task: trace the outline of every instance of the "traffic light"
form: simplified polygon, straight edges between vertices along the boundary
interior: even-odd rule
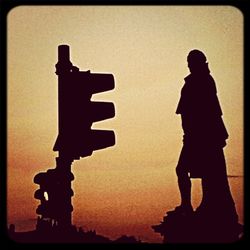
[[[36,213],[42,216],[42,218],[50,218],[59,221],[63,216],[62,212],[72,212],[73,210],[71,203],[65,203],[65,199],[66,201],[68,196],[69,197],[73,196],[73,189],[65,189],[65,181],[71,182],[74,178],[73,174],[69,172],[66,174],[58,169],[50,169],[45,172],[37,174],[34,178],[34,183],[39,184],[41,188],[35,191],[34,197],[42,202],[41,203],[36,210]]]
[[[115,145],[115,136],[114,131],[106,130],[91,130],[92,123],[95,122],[111,118],[115,116],[115,108],[113,103],[109,102],[92,102],[91,98],[93,94],[104,92],[114,89],[114,78],[112,74],[92,73],[89,71],[80,71],[77,67],[73,66],[69,59],[69,46],[65,45],[60,45],[58,48],[58,62],[56,65],[56,73],[58,76],[59,88],[58,86],[59,109],[59,134],[55,143],[53,150],[58,151],[62,154],[75,159],[82,157],[90,156],[94,150],[98,150]]]

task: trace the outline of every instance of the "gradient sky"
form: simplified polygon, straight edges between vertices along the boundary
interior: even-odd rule
[[[33,177],[39,172],[55,167],[55,158],[58,154],[52,150],[57,134],[57,77],[55,73],[55,65],[57,61],[57,47],[61,44],[68,44],[71,49],[71,62],[82,70],[112,73],[115,77],[116,90],[96,95],[91,99],[113,101],[116,107],[116,118],[93,125],[94,128],[114,129],[116,136],[116,146],[104,150],[94,152],[92,156],[74,162],[72,168],[75,178],[73,182],[74,195],[73,200],[74,210],[73,223],[86,229],[96,229],[98,233],[114,238],[123,234],[132,235],[151,242],[160,242],[162,238],[149,227],[159,223],[167,210],[175,207],[180,201],[175,170],[182,144],[182,131],[180,117],[175,114],[184,78],[188,73],[186,58],[189,51],[195,48],[202,50],[207,56],[211,72],[217,84],[218,95],[223,111],[223,119],[230,136],[225,151],[229,175],[243,176],[243,15],[238,9],[228,6],[66,6],[22,6],[12,9],[8,15],[7,25],[8,61],[8,104],[8,223],[15,223],[17,230],[27,230],[34,229],[36,216],[35,210],[39,202],[32,197],[38,186],[33,183]],[[243,223],[243,181],[241,177],[229,179],[232,192],[241,221]],[[193,205],[197,207],[201,197],[200,180],[193,180]]]

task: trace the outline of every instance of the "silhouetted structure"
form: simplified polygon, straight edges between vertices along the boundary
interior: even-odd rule
[[[71,203],[71,198],[74,194],[71,188],[71,181],[75,179],[71,171],[71,165],[74,160],[90,156],[94,150],[98,150],[115,145],[115,136],[114,131],[104,130],[92,130],[91,127],[93,122],[99,121],[111,118],[115,116],[115,108],[113,103],[105,102],[91,102],[92,94],[112,90],[114,87],[114,78],[112,74],[90,73],[90,70],[86,71],[79,71],[78,67],[72,65],[70,61],[70,53],[68,45],[60,45],[58,48],[58,62],[56,65],[56,73],[58,76],[58,134],[53,150],[58,151],[59,155],[56,159],[56,168],[47,170],[45,173],[38,173],[34,178],[34,182],[41,186],[35,193],[35,198],[40,200],[41,202],[36,211],[42,217],[38,217],[36,235],[41,235],[42,231],[50,239],[59,239],[65,234],[63,239],[67,240],[67,235],[76,235],[72,230],[72,215],[73,207]],[[83,238],[88,239],[89,233]],[[50,236],[45,232],[51,232]],[[94,239],[97,241],[97,234]],[[59,232],[61,236],[58,238]]]
[[[153,226],[154,230],[162,234],[167,241],[180,242],[225,242],[237,240],[239,234],[238,217],[230,190],[227,177],[226,164],[223,151],[223,147],[225,147],[228,134],[222,119],[222,112],[217,95],[215,83],[210,73],[205,55],[200,50],[192,50],[187,57],[188,65],[190,73],[185,79],[185,83],[181,91],[181,97],[176,112],[177,114],[181,114],[182,126],[184,132],[183,141],[183,146],[176,169],[181,197],[181,204],[178,206],[165,217],[163,223],[157,226]],[[191,182],[190,178],[201,178],[203,195],[201,204],[194,213],[191,202]]]
[[[133,236],[122,235],[122,236],[112,242],[115,243],[133,243],[131,244],[138,243],[143,243],[139,240],[138,240]]]
[[[62,230],[58,225],[53,224],[51,220],[43,220],[39,218],[37,224],[36,230],[27,232],[15,232],[14,225],[10,225],[9,230],[9,234],[10,238],[16,242],[29,243],[100,243],[104,244],[111,243],[111,244],[118,243],[131,243],[135,244],[142,243],[139,239],[138,241],[134,236],[128,236],[124,235],[114,240],[112,240],[107,237],[97,234],[95,230],[85,231],[80,227],[78,230],[75,226],[71,226],[67,231]]]
[[[56,160],[56,168],[47,170],[47,172],[39,173],[34,177],[34,183],[39,184],[39,189],[35,192],[34,197],[42,202],[35,211],[38,215],[36,229],[28,232],[15,232],[15,227],[12,223],[8,230],[9,235],[11,239],[17,242],[32,243],[142,243],[133,236],[128,236],[124,235],[113,241],[106,237],[97,234],[95,230],[91,230],[86,232],[81,228],[77,229],[71,222],[71,215],[73,208],[71,202],[71,198],[74,194],[71,188],[71,183],[74,179],[71,169],[71,165],[73,161],[85,157],[90,156],[94,150],[98,150],[115,145],[115,136],[114,131],[106,130],[91,130],[92,123],[111,118],[115,116],[115,108],[113,103],[105,102],[91,102],[92,94],[112,90],[114,87],[114,78],[112,74],[90,73],[90,70],[86,71],[81,71],[70,62],[69,49],[69,45],[60,45],[58,48],[58,62],[56,65],[56,73],[58,76],[58,110],[59,122],[58,127],[59,133],[54,146],[52,150],[60,152]]]
[[[71,212],[73,211],[73,207],[71,204],[71,196],[73,196],[73,190],[69,187],[71,182],[74,178],[73,174],[69,171],[65,171],[61,168],[57,168],[53,169],[50,169],[46,172],[37,174],[34,178],[34,183],[39,184],[41,188],[37,190],[34,195],[35,198],[40,200],[41,202],[36,211],[37,214],[41,215],[42,218],[38,217],[38,225],[44,220],[51,220],[52,223],[67,230],[67,228],[71,227]]]
[[[181,214],[174,211],[169,211],[166,216],[163,217],[163,221],[158,225],[153,225],[152,228],[156,233],[160,233],[163,237],[163,243],[232,243],[237,241],[241,239],[243,234],[243,227],[241,224],[230,221],[232,220],[227,221],[223,218],[219,218],[216,212],[213,217],[211,214],[208,216],[195,213],[195,212],[187,214]]]

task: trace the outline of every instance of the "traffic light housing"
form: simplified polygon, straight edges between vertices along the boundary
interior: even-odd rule
[[[92,102],[91,98],[93,94],[104,92],[114,89],[114,77],[112,74],[92,73],[89,71],[80,71],[77,67],[73,66],[69,59],[69,47],[66,45],[61,45],[58,50],[59,54],[59,60],[56,66],[56,74],[58,75],[59,87],[59,134],[53,149],[54,151],[58,151],[74,159],[78,159],[82,157],[90,156],[94,150],[98,150],[115,145],[115,136],[114,131],[106,130],[99,130],[91,129],[92,123],[95,122],[111,118],[115,116],[115,108],[113,103],[109,102]]]
[[[40,189],[36,190],[34,196],[34,197],[42,202],[36,209],[36,213],[42,216],[42,218],[49,218],[53,219],[58,220],[63,217],[62,212],[72,212],[73,208],[70,203],[66,204],[65,201],[69,197],[73,196],[73,189],[65,189],[65,181],[70,182],[75,178],[71,172],[66,173],[62,172],[58,169],[50,169],[46,172],[38,173],[34,178],[34,183],[40,185]]]

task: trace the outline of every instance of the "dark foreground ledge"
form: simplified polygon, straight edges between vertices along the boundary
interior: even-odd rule
[[[114,240],[112,240],[107,237],[97,234],[95,230],[87,231],[83,231],[81,227],[78,230],[74,225],[68,230],[61,230],[57,227],[52,226],[50,222],[43,221],[35,230],[27,232],[15,232],[14,225],[11,225],[8,231],[10,239],[15,242],[20,243],[102,243],[100,244],[107,243],[113,243],[111,244],[120,243],[143,243],[139,240],[138,240],[133,236],[122,235],[122,236]]]
[[[195,212],[188,214],[180,214],[173,211],[169,211],[165,217],[164,215],[163,221],[158,225],[153,225],[152,228],[156,233],[160,233],[163,237],[163,243],[231,243],[239,241],[243,236],[243,226],[236,221],[221,217],[214,217],[197,214]]]

